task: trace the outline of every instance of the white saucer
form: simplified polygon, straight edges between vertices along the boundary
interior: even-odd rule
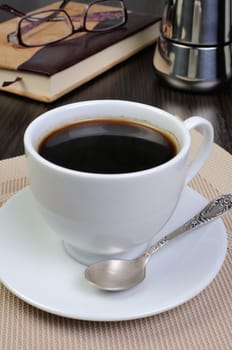
[[[84,267],[65,253],[62,243],[58,237],[48,229],[37,211],[29,187],[15,194],[0,210],[0,277],[3,284],[17,296],[32,305],[48,312],[58,315],[76,319],[103,321],[111,321],[141,318],[163,312],[187,301],[203,290],[213,279],[219,271],[225,257],[227,243],[225,227],[220,219],[209,224],[200,229],[178,238],[156,253],[149,264],[146,279],[142,284],[128,291],[112,293],[98,290],[84,279]],[[172,218],[156,239],[178,226],[203,207],[207,201],[198,194],[186,186],[183,192],[178,208]]]

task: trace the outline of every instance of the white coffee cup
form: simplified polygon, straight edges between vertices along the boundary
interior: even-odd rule
[[[40,211],[45,221],[61,237],[68,253],[81,262],[87,264],[100,260],[115,257],[134,256],[142,252],[171,216],[177,204],[184,186],[199,170],[206,160],[211,148],[213,140],[213,129],[211,124],[206,120],[200,117],[191,117],[183,122],[165,111],[152,106],[133,102],[118,100],[98,100],[94,101],[79,102],[53,109],[41,115],[30,124],[25,132],[24,141],[31,189]],[[103,174],[83,172],[65,168],[48,161],[38,153],[38,148],[42,140],[53,131],[80,121],[101,118],[124,118],[131,121],[139,121],[162,130],[176,139],[179,149],[174,157],[161,165],[144,170],[127,173],[111,174]],[[203,141],[190,165],[188,160],[191,144],[190,130],[197,128],[202,132]]]

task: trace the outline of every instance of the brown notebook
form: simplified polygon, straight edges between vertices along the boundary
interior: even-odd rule
[[[46,102],[51,102],[90,80],[131,56],[151,44],[154,43],[159,34],[159,19],[155,16],[139,13],[129,12],[127,22],[124,26],[109,32],[101,33],[82,33],[72,36],[68,39],[58,43],[49,46],[36,48],[24,48],[16,47],[7,42],[7,34],[15,30],[17,23],[17,19],[13,19],[0,24],[0,90],[28,97],[34,99]],[[84,5],[72,2],[67,5],[72,6],[72,10],[80,12],[80,7]],[[58,8],[58,2],[46,7],[45,9]]]

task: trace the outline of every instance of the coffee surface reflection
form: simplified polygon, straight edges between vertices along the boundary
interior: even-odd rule
[[[55,164],[69,169],[85,172],[107,174],[114,174],[135,172],[155,167],[168,161],[176,155],[177,151],[177,145],[170,135],[149,125],[122,119],[99,119],[80,122],[62,128],[53,132],[42,141],[39,147],[39,152],[42,157]]]

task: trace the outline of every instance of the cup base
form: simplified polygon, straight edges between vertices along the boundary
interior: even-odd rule
[[[104,260],[113,259],[131,259],[135,258],[144,253],[146,249],[150,246],[150,242],[147,242],[143,244],[130,249],[125,252],[120,254],[110,255],[105,255],[89,254],[80,250],[76,247],[67,242],[63,241],[63,245],[66,253],[80,263],[86,266],[87,266],[96,262]]]

